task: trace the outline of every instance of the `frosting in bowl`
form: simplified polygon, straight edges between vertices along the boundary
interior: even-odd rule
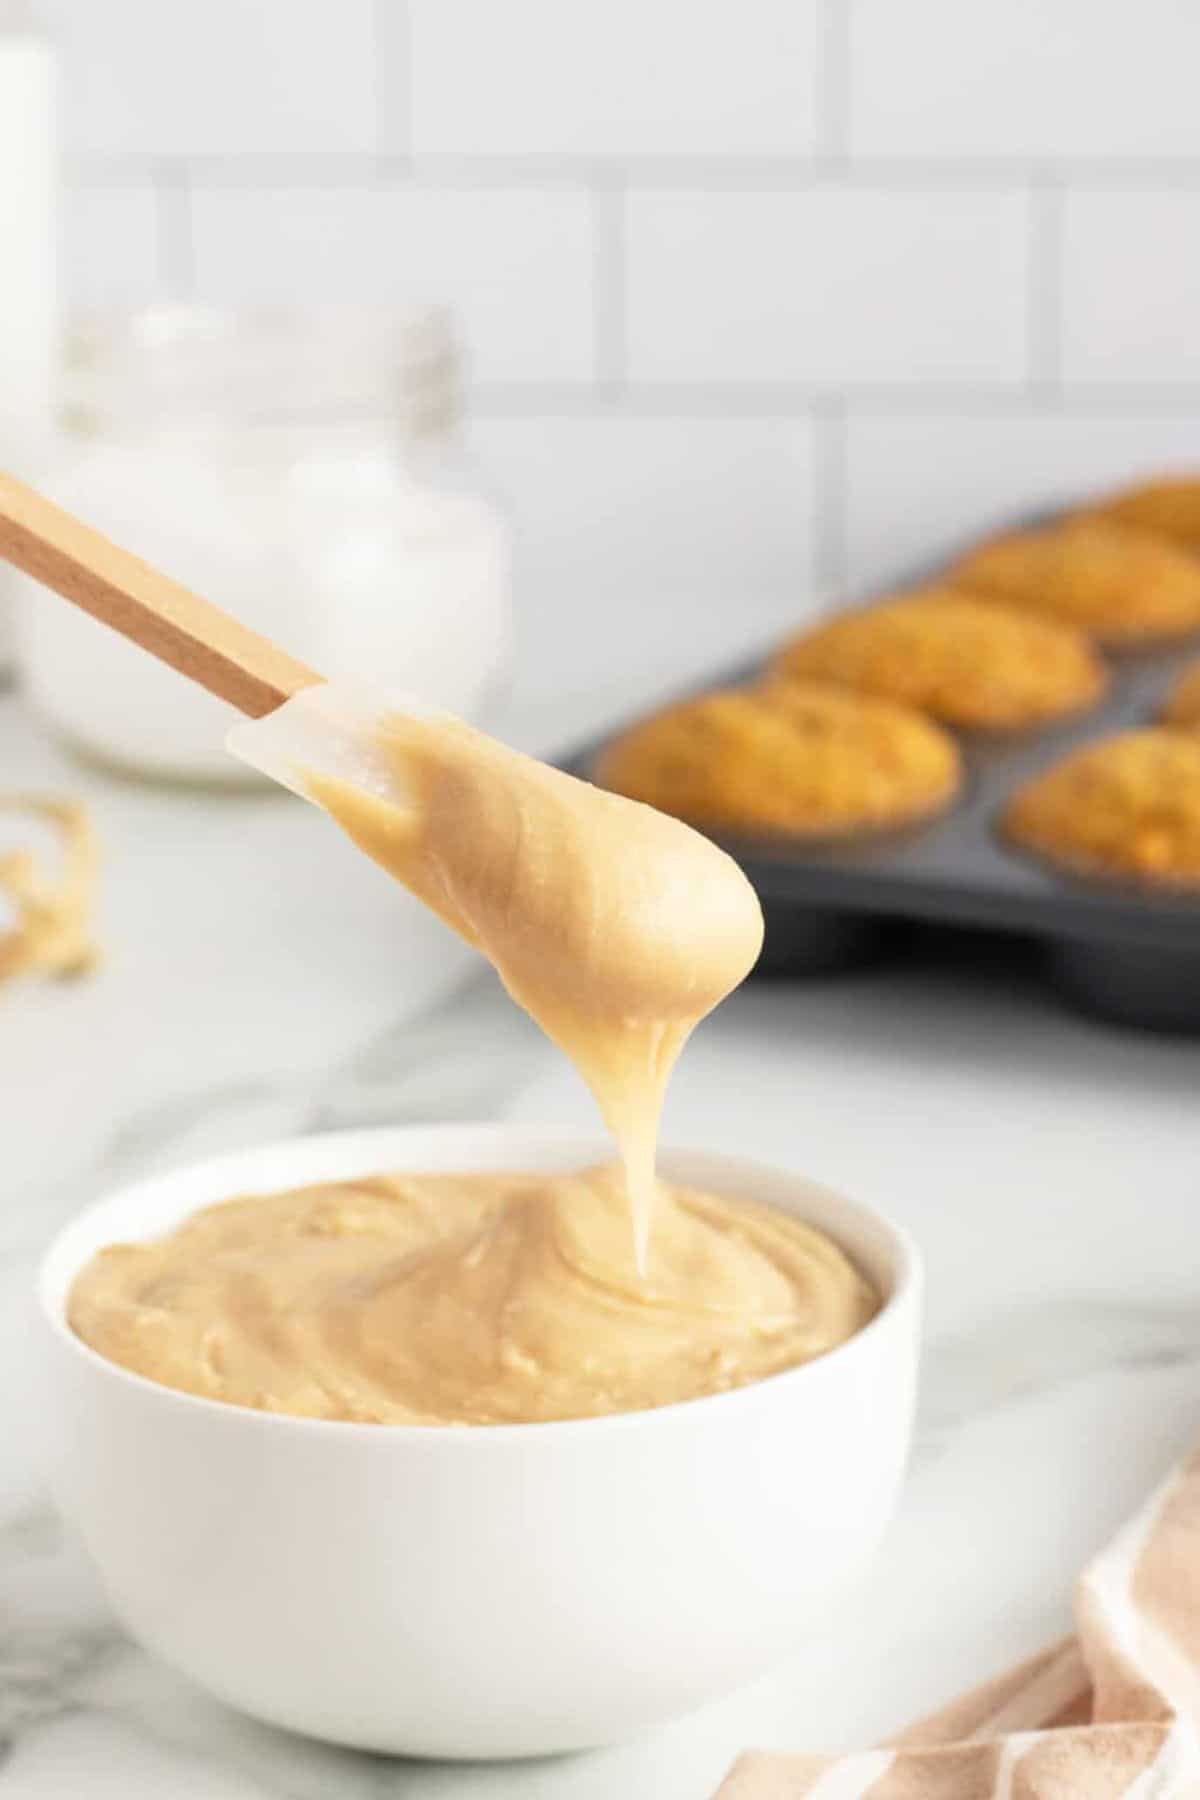
[[[478,1174],[381,1176],[241,1198],[203,1209],[161,1240],[106,1248],[76,1277],[67,1307],[76,1334],[107,1358],[170,1387],[248,1407],[301,1416],[380,1423],[491,1424],[577,1418],[648,1409],[741,1386],[815,1357],[854,1335],[879,1309],[874,1289],[830,1238],[785,1212],[662,1183],[645,1276],[635,1266],[621,1171],[609,1165],[564,1175]]]

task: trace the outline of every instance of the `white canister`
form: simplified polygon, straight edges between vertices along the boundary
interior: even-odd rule
[[[507,519],[471,468],[460,439],[459,358],[447,317],[436,309],[397,315],[348,310],[234,312],[157,306],[132,314],[96,317],[71,335],[67,371],[66,455],[48,489],[64,506],[332,677],[364,677],[469,718],[483,717],[507,672],[511,638],[510,537]],[[21,611],[21,663],[33,707],[70,744],[123,769],[166,779],[236,781],[245,775],[223,750],[230,710],[51,594],[29,587]]]
[[[0,0],[0,464],[34,480],[42,473],[51,428],[57,337],[56,272],[57,184],[55,114],[56,65],[54,51],[22,0]],[[0,669],[10,660],[16,578],[8,565],[0,563]]]

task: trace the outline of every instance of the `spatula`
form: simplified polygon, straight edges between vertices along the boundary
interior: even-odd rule
[[[261,719],[305,688],[319,684],[323,678],[278,646],[110,540],[11,475],[0,470],[0,556],[248,716]]]

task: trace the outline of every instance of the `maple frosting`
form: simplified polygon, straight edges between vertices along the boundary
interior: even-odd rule
[[[387,715],[375,724],[367,777],[317,771],[310,758],[298,783],[361,848],[492,961],[510,993],[572,1060],[596,1097],[622,1161],[573,1174],[388,1175],[241,1199],[206,1209],[160,1241],[103,1250],[75,1281],[68,1308],[72,1328],[103,1355],[168,1385],[270,1411],[355,1420],[443,1424],[535,1421],[639,1410],[739,1386],[827,1351],[857,1331],[877,1310],[879,1299],[844,1253],[819,1231],[773,1209],[658,1183],[654,1152],[665,1085],[689,1033],[750,971],[762,942],[761,908],[741,869],[711,842],[679,821],[523,756],[455,719]]]

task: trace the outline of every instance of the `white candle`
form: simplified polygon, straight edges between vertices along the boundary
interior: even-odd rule
[[[23,4],[0,1],[0,463],[35,479],[45,460],[51,436],[57,353],[55,59],[50,42],[36,29]],[[0,568],[0,666],[7,662],[10,650],[13,573],[5,567]]]

